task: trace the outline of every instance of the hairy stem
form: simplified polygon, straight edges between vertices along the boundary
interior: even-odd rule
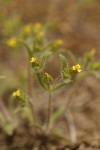
[[[12,120],[10,114],[8,110],[0,98],[0,109],[4,115],[8,122]]]
[[[31,107],[32,114],[34,118],[34,122],[37,122],[38,124],[38,120],[35,110],[34,105],[32,100],[33,94],[32,95],[33,85],[32,72],[31,71],[30,62],[28,61],[27,75],[28,83],[27,89],[29,97],[30,97],[31,101],[30,107]]]
[[[51,127],[50,126],[51,117],[52,113],[52,97],[50,92],[49,95],[48,104],[48,108],[47,112],[48,110],[47,114],[48,112],[47,117],[47,128]]]
[[[65,118],[67,122],[69,128],[69,132],[70,138],[73,143],[75,143],[77,139],[76,129],[74,121],[73,116],[70,110],[67,110],[66,115],[65,113]]]
[[[31,108],[32,114],[34,118],[34,122],[36,122],[37,124],[38,121],[36,113],[34,107],[34,106],[31,102]]]
[[[33,82],[31,69],[30,64],[30,62],[28,62],[28,66],[27,73],[28,81],[27,90],[30,97],[32,98],[32,90]]]

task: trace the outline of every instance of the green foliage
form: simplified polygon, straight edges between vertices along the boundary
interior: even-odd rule
[[[65,57],[64,56],[60,54],[61,55],[59,55],[61,60],[62,66],[61,70],[62,68],[62,70],[66,68],[67,70],[68,68],[68,64]]]
[[[63,134],[61,129],[57,129],[54,125],[60,118],[65,112],[66,110],[62,107],[53,112],[52,105],[52,101],[53,101],[52,97],[54,93],[55,92],[59,90],[63,87],[72,83],[72,82],[78,85],[78,81],[80,81],[85,77],[92,75],[99,79],[100,75],[99,72],[100,66],[100,62],[96,61],[95,56],[95,48],[90,51],[84,54],[84,57],[78,58],[70,51],[67,51],[67,56],[70,57],[73,66],[69,66],[68,61],[64,55],[60,54],[59,55],[61,66],[61,68],[58,76],[54,80],[53,75],[52,75],[45,71],[46,69],[46,65],[52,56],[62,48],[62,44],[63,44],[62,40],[58,39],[54,40],[47,39],[47,33],[49,32],[47,26],[40,23],[22,25],[19,20],[15,21],[13,19],[13,25],[14,25],[16,21],[16,24],[19,25],[19,32],[16,33],[14,37],[11,37],[15,28],[15,26],[11,29],[13,30],[8,29],[8,31],[4,33],[11,39],[8,39],[6,43],[10,48],[15,49],[20,49],[20,51],[23,47],[27,53],[27,60],[28,66],[27,73],[28,71],[27,83],[29,84],[28,88],[25,92],[20,88],[13,92],[12,96],[12,100],[11,104],[17,101],[17,105],[15,105],[12,112],[15,118],[19,113],[20,118],[23,119],[28,120],[31,125],[35,128],[36,133],[39,132],[39,134],[50,134],[60,139],[68,140],[66,136]],[[34,96],[32,95],[35,95],[33,84],[31,80],[32,79],[37,80],[42,88],[44,89],[44,91],[48,93],[48,99],[47,101],[48,105],[47,114],[44,122],[41,126],[41,120],[39,121],[37,113],[34,106]],[[8,134],[12,134],[15,127],[15,125],[11,126],[12,120],[7,124],[4,124],[4,129]],[[4,117],[1,113],[0,118],[3,122]],[[55,80],[59,78],[59,81]],[[3,78],[1,75],[0,79]],[[6,31],[6,29],[2,30]],[[72,88],[74,89],[74,85]]]
[[[50,122],[51,125],[55,123],[62,115],[64,111],[64,108],[59,108],[58,110],[53,113],[51,117]]]
[[[73,67],[70,68],[66,59],[62,54],[59,55],[61,63],[60,78],[59,82],[56,82],[56,78],[54,81],[53,76],[46,72],[45,73],[45,68],[48,61],[50,57],[55,54],[55,52],[59,50],[61,47],[63,42],[59,39],[52,41],[48,42],[44,35],[46,35],[46,29],[44,29],[43,25],[39,23],[37,23],[33,25],[32,24],[28,24],[24,26],[22,32],[19,32],[15,38],[12,38],[8,39],[7,44],[10,48],[14,48],[16,47],[20,49],[23,46],[26,50],[28,58],[28,63],[30,63],[32,67],[35,74],[33,75],[38,77],[37,78],[37,79],[40,84],[40,85],[48,94],[49,99],[48,102],[48,121],[43,123],[47,125],[45,127],[40,125],[37,119],[37,114],[35,113],[34,106],[32,100],[32,98],[28,93],[18,89],[14,92],[13,93],[13,98],[14,96],[17,101],[19,99],[18,107],[16,109],[15,107],[14,113],[15,117],[18,113],[21,113],[21,118],[24,119],[24,118],[29,120],[30,123],[38,130],[44,134],[45,133],[50,132],[50,126],[53,126],[57,121],[64,111],[65,110],[61,108],[57,110],[57,111],[53,113],[51,112],[51,108],[52,94],[66,85],[68,85],[71,81],[72,76],[77,75],[71,73],[75,71],[71,68]]]

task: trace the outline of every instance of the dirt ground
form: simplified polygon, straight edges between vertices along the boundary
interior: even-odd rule
[[[15,130],[13,135],[11,136],[6,135],[6,133],[0,129],[0,146],[1,150],[53,150],[99,150],[100,148],[100,106],[100,95],[99,91],[100,87],[99,82],[91,77],[86,79],[81,84],[80,82],[80,87],[74,94],[71,100],[71,106],[70,110],[73,116],[76,130],[77,140],[76,144],[72,144],[69,142],[63,142],[62,140],[58,140],[49,135],[50,136],[42,135],[35,135],[34,133],[34,129],[27,124],[29,123],[22,124]],[[40,90],[40,92],[36,90],[36,92],[35,90],[36,97],[34,97],[35,107],[37,112],[39,111],[41,115],[40,116],[44,114],[47,107],[47,98],[48,98],[46,93]],[[58,92],[53,95],[53,108],[62,107],[66,105],[68,100],[68,94],[70,91],[68,87],[65,88]],[[70,136],[68,123],[65,117],[67,115],[67,111],[56,123],[53,127],[59,127],[63,129],[64,135],[65,133],[70,140]],[[38,96],[36,93],[39,92]],[[73,86],[71,85],[70,89]],[[37,101],[38,98],[38,103]]]

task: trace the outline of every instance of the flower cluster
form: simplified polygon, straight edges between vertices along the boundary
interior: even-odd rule
[[[16,47],[17,43],[17,39],[15,38],[11,38],[7,40],[7,45],[12,48]]]
[[[31,25],[27,24],[28,25],[25,25],[23,29],[25,31],[23,32],[27,34],[31,33],[32,28]]]
[[[46,72],[45,71],[43,78],[44,82],[48,84],[50,84],[53,80],[52,76]]]
[[[17,91],[14,91],[12,95],[14,96],[12,97],[20,97],[21,95],[21,91],[19,90],[15,90]]]
[[[42,28],[42,24],[38,22],[34,24],[34,28],[37,30],[40,30]]]
[[[58,39],[54,42],[55,46],[61,46],[63,43],[64,42],[60,39]]]
[[[77,65],[72,66],[72,70],[74,71],[81,72],[81,67],[78,63]]]
[[[32,63],[34,63],[38,60],[34,57],[32,57],[30,61]]]
[[[32,64],[32,68],[33,67],[35,71],[39,71],[40,63],[40,62],[37,58],[33,57],[30,59],[30,63]]]

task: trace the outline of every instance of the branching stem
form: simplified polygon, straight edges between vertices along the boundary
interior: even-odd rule
[[[49,130],[51,120],[52,112],[52,97],[51,93],[49,93],[48,106],[47,114],[48,112],[47,117],[47,127]]]
[[[31,71],[30,62],[28,62],[28,66],[27,73],[28,79],[27,77],[28,81],[28,84],[27,88],[28,94],[31,100],[31,105],[30,103],[31,107],[30,105],[32,113],[32,114],[34,118],[34,120],[37,124],[38,123],[38,119],[36,113],[32,99],[33,97],[32,93],[33,85],[32,72]]]
[[[30,97],[32,98],[32,89],[33,83],[31,70],[30,63],[29,61],[28,63],[27,75],[28,77],[28,83],[27,90]]]

